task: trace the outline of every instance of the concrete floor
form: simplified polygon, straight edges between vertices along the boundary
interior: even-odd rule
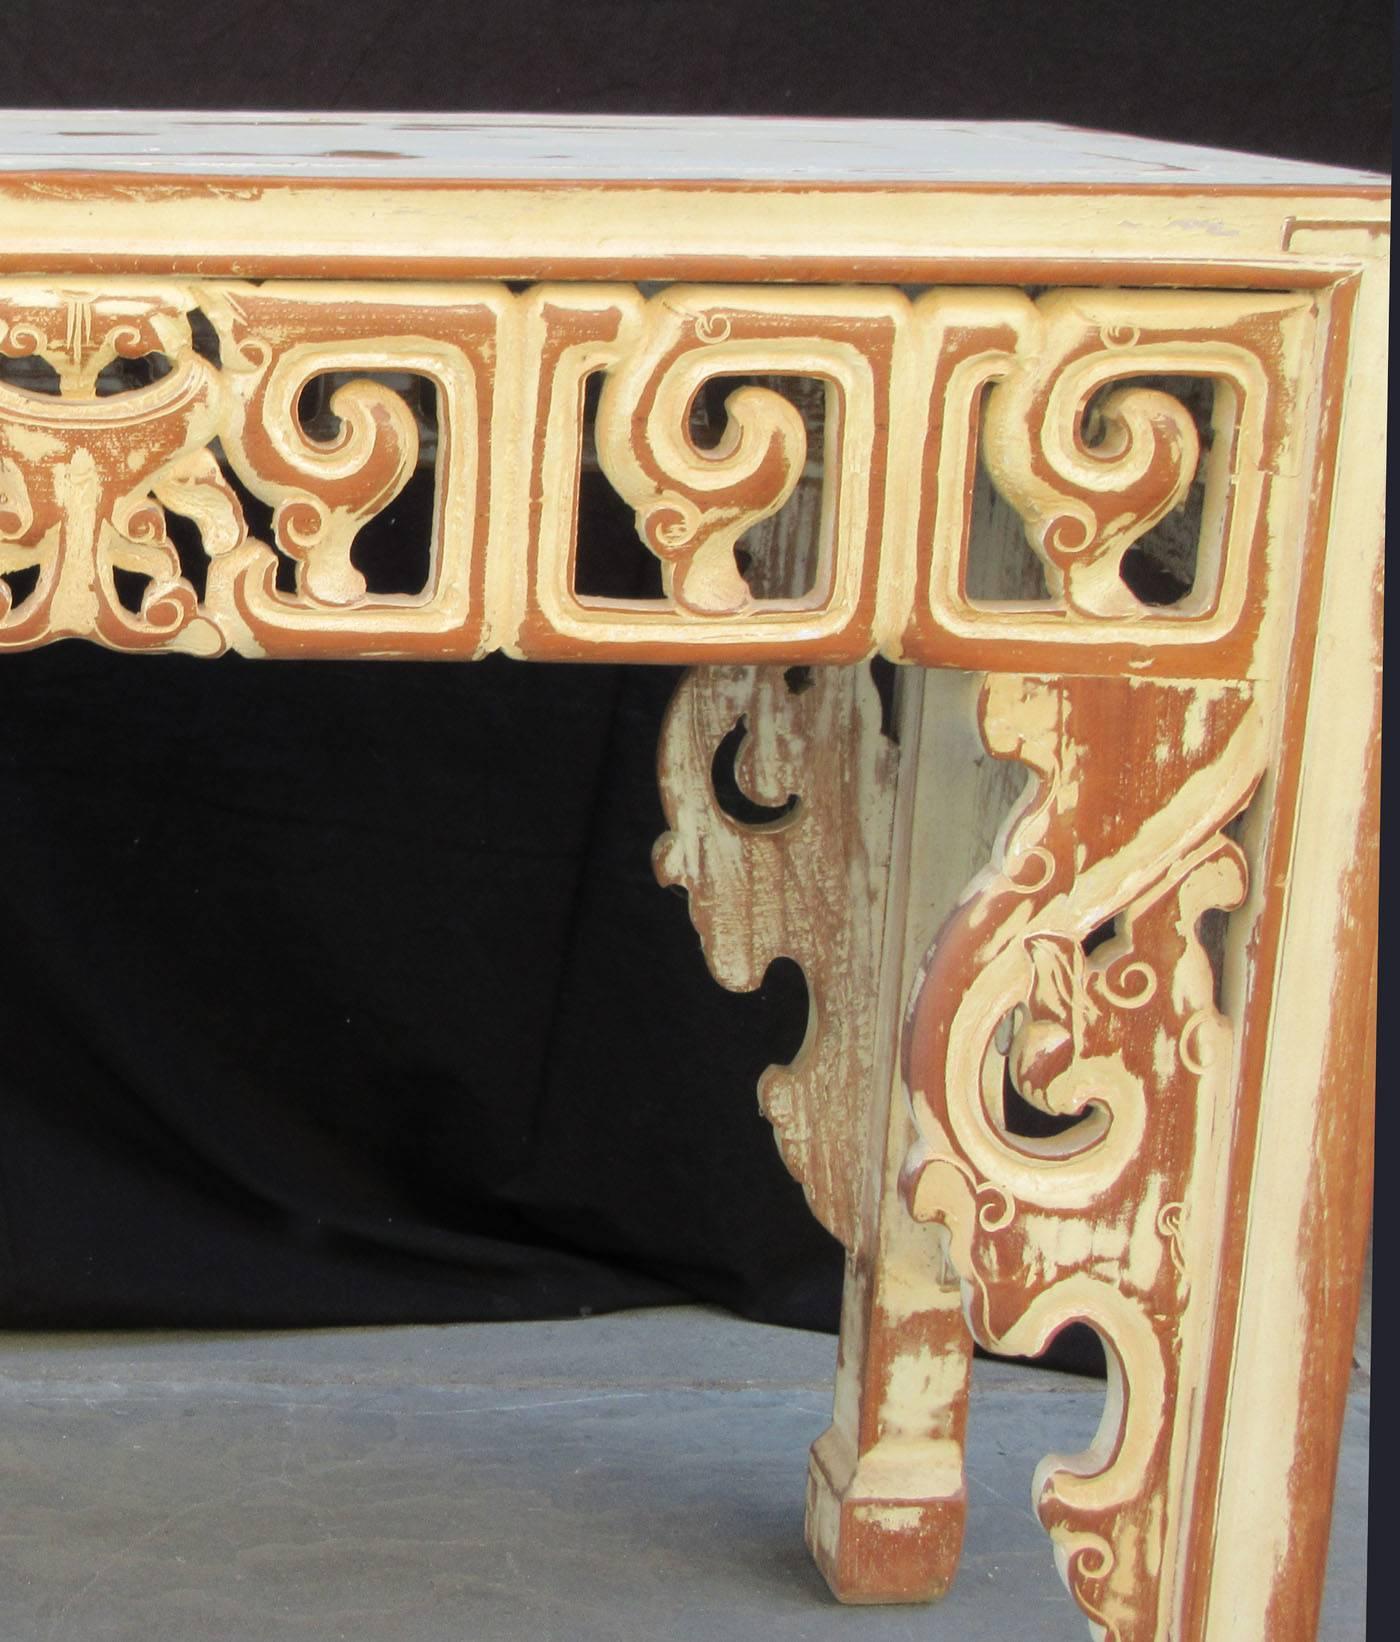
[[[1081,1446],[1097,1424],[1102,1387],[1045,1371],[979,1363],[970,1440],[970,1514],[965,1559],[955,1591],[937,1608],[843,1609],[832,1601],[801,1544],[806,1449],[828,1420],[834,1340],[687,1308],[560,1323],[234,1335],[0,1336],[0,1637],[5,1642],[758,1642],[896,1642],[940,1638],[1082,1642],[1088,1629],[1062,1589],[1029,1502],[1029,1475],[1042,1452]],[[1368,1393],[1362,1377],[1350,1397],[1322,1633],[1326,1642],[1364,1638]]]

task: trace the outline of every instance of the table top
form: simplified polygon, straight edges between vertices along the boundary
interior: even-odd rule
[[[0,173],[64,172],[399,181],[579,181],[886,184],[1052,186],[1056,184],[1299,189],[1383,184],[1386,179],[1374,173],[1045,124],[1009,122],[466,114],[41,110],[0,110]]]

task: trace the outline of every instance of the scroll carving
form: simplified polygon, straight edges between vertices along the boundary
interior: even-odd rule
[[[214,560],[210,597],[246,645],[269,654],[344,651],[363,633],[368,654],[476,654],[483,626],[484,546],[489,518],[489,432],[501,295],[492,289],[420,287],[401,294],[362,288],[268,287],[203,292],[205,307],[219,337],[226,392],[221,436],[224,452],[243,484],[272,510],[273,543],[246,538]],[[432,383],[437,403],[436,497],[426,586],[418,593],[371,593],[351,554],[358,531],[398,497],[418,461],[420,437],[415,415],[400,392],[369,378],[352,379],[332,392],[328,408],[340,427],[327,439],[311,436],[298,412],[304,391],[320,374],[358,371],[406,373]],[[295,590],[283,593],[277,586],[278,552],[294,562]]]
[[[1111,1380],[1101,1430],[1084,1455],[1047,1457],[1033,1485],[1063,1578],[1100,1638],[1311,1635],[1369,1197],[1381,529],[1376,451],[1385,387],[1381,179],[1246,189],[1190,176],[1108,188],[665,187],[366,182],[16,174],[0,303],[0,650],[81,637],[116,649],[198,655],[572,659],[695,664],[666,722],[658,877],[686,888],[707,958],[725,985],[752,988],[780,953],[800,963],[812,995],[807,1041],[760,1089],[785,1159],[850,1255],[836,1418],[813,1454],[808,1532],[835,1590],[862,1601],[945,1589],[960,1541],[966,1344],[944,1271],[956,1266],[965,1313],[982,1344],[1020,1356],[1080,1319],[1105,1339]],[[884,936],[886,882],[917,896],[927,797],[959,735],[926,737],[922,703],[957,697],[919,683],[896,825],[894,757],[863,662],[874,656],[986,678],[979,719],[991,755],[1029,771],[1028,791],[920,972],[902,1049],[911,1106],[891,1106],[889,1021],[925,933],[914,917]],[[583,473],[612,485],[659,597],[605,598],[581,590],[576,526]],[[379,586],[368,543],[432,478],[432,516],[423,573]],[[1182,596],[1162,604],[1132,567],[1190,492],[1201,522],[1179,533]],[[821,497],[800,592],[743,564],[758,535],[807,522]],[[711,776],[736,724],[744,726],[736,779],[771,819],[731,815]],[[713,446],[691,433],[696,396],[736,378]],[[230,270],[371,270],[390,280],[255,280]],[[559,275],[533,284],[416,278],[468,267]],[[1016,566],[984,576],[986,539],[1019,520]],[[665,285],[664,274],[720,269],[750,285]],[[876,1010],[885,1024],[879,1101],[872,1105]],[[1018,1101],[1057,1125],[1034,1139]],[[304,408],[335,377],[324,420]],[[976,281],[915,289],[866,280]],[[823,411],[799,415],[782,383]]]
[[[189,348],[189,326],[182,306],[160,291],[133,290],[121,296],[18,287],[0,307],[0,355],[45,362],[57,378],[59,395],[37,394],[0,379],[0,569],[36,573],[29,595],[16,602],[9,587],[0,583],[0,646],[19,648],[62,636],[87,636],[114,647],[140,649],[169,645],[211,655],[224,647],[217,625],[198,616],[196,590],[185,577],[150,490],[211,438],[217,427],[215,373]],[[99,399],[98,377],[114,361],[149,358],[167,368],[145,386]],[[145,579],[140,604],[132,611],[118,593],[117,575],[124,572]]]
[[[223,441],[236,470],[249,477],[256,492],[273,507],[272,525],[278,547],[296,561],[297,593],[320,605],[342,606],[356,604],[368,592],[365,579],[350,559],[358,527],[398,496],[416,463],[419,443],[415,418],[402,396],[368,380],[355,381],[336,390],[329,407],[340,423],[340,431],[330,442],[310,438],[301,422],[297,406],[318,369],[317,351],[324,325],[307,337],[305,327],[291,329],[292,346],[267,340],[269,329],[286,334],[286,317],[252,294],[225,300],[219,314],[232,356],[227,375],[233,402]],[[357,365],[361,360],[340,358],[335,363]]]
[[[803,1185],[814,1213],[849,1248],[854,1240],[877,1072],[876,1013],[898,750],[881,732],[881,704],[867,669],[814,669],[790,678],[781,668],[713,667],[686,674],[669,709],[660,748],[660,789],[670,831],[659,839],[653,856],[659,881],[687,889],[691,913],[714,977],[732,990],[756,989],[773,960],[786,954],[800,964],[809,988],[810,1014],[806,1037],[793,1064],[768,1068],[758,1093],[787,1167]],[[746,823],[725,812],[716,794],[713,772],[717,750],[739,724],[745,734],[734,765],[738,786],[753,802],[771,808],[778,818]]]
[[[604,632],[646,654],[676,653],[694,660],[725,661],[742,632],[746,655],[840,662],[863,659],[873,650],[880,543],[887,532],[886,499],[896,357],[909,306],[896,292],[673,286],[643,303],[632,292],[585,286],[575,295],[545,288],[530,309],[532,355],[540,361],[530,492],[542,499],[530,519],[530,577],[521,648],[540,655],[579,655]],[[582,597],[573,585],[574,519],[557,502],[576,482],[585,376],[603,372],[594,434],[600,468],[635,513],[638,535],[660,562],[665,598],[656,605]],[[793,597],[759,596],[744,578],[735,554],[741,538],[788,503],[807,463],[821,466],[823,495],[812,591]],[[820,383],[828,402],[822,450],[813,450],[800,411],[772,386],[748,383],[728,393],[726,423],[714,448],[700,448],[690,432],[692,406],[710,381],[755,376]]]
[[[619,491],[637,506],[638,534],[669,570],[669,592],[682,610],[696,614],[734,615],[753,603],[737,564],[734,549],[746,530],[777,511],[792,495],[807,455],[807,435],[801,416],[779,393],[760,387],[737,388],[726,401],[728,420],[721,444],[708,453],[697,450],[685,431],[696,375],[674,343],[656,364],[645,358],[634,387],[623,373],[609,374],[599,413],[599,443],[605,468]],[[732,322],[723,314],[693,318],[683,328],[688,341],[710,344],[708,368],[724,370],[723,351],[733,343]]]
[[[166,285],[99,290],[79,283],[70,289],[0,288],[0,355],[45,361],[57,379],[58,395],[0,380],[0,565],[7,571],[38,570],[34,589],[0,619],[0,644],[18,646],[78,634],[121,648],[164,647],[214,655],[231,643],[250,654],[304,653],[348,648],[363,654],[409,653],[430,641],[442,653],[472,646],[468,606],[481,604],[474,538],[484,535],[490,390],[481,391],[482,361],[492,352],[499,300],[476,300],[470,287],[449,295],[424,287],[405,300],[328,287]],[[439,399],[438,494],[430,583],[421,595],[372,594],[351,556],[358,529],[395,499],[416,464],[419,440],[414,414],[400,394],[369,379],[351,380],[331,397],[338,430],[327,441],[311,437],[299,419],[300,394],[315,377],[330,370],[413,372],[434,380]],[[171,512],[195,523],[208,582],[202,598],[182,568],[167,526]],[[253,535],[235,480],[271,509],[271,540]],[[120,360],[148,360],[146,384],[102,383],[106,368]],[[117,594],[116,572],[147,578],[139,609],[131,611]],[[279,555],[295,564],[295,592],[277,587]]]
[[[403,284],[112,280],[0,281],[0,574],[12,578],[0,643],[20,647],[77,634],[117,647],[272,655],[475,656],[495,648],[528,657],[852,663],[876,653],[919,664],[1195,677],[1260,676],[1259,625],[1303,467],[1302,379],[1317,306],[1310,296],[1217,292],[935,290],[916,299],[880,288],[668,286],[649,296],[628,285]],[[576,585],[576,504],[584,446],[633,514],[641,548],[660,562],[661,598],[591,597]],[[967,593],[977,461],[1022,519],[1049,588],[1045,599],[976,600]],[[1144,603],[1123,581],[1123,555],[1179,503],[1199,470],[1204,477],[1203,521],[1191,590],[1169,609]],[[356,544],[430,460],[435,498],[423,586],[369,586]],[[739,560],[807,480],[811,578],[786,592]],[[1207,451],[1181,401],[1142,381],[1166,376],[1210,381],[1215,397]],[[715,445],[694,438],[691,411],[706,385],[734,381]],[[304,421],[303,400],[333,376],[326,426]],[[778,384],[823,403],[820,440]],[[435,446],[408,396],[413,381],[436,405]],[[584,416],[590,378],[602,379],[592,429]],[[194,523],[200,546],[168,527],[172,513]]]
[[[599,407],[598,444],[602,466],[620,493],[637,508],[638,532],[667,565],[670,590],[680,608],[695,614],[735,615],[756,603],[737,568],[733,550],[743,532],[778,510],[791,495],[808,454],[805,424],[796,409],[771,388],[739,387],[727,399],[728,424],[714,450],[698,450],[687,431],[690,407],[701,385],[710,378],[752,374],[808,376],[823,381],[836,404],[826,421],[833,431],[825,465],[834,542],[824,543],[815,604],[826,603],[837,568],[831,561],[834,548],[844,560],[863,559],[867,530],[879,526],[878,499],[863,491],[858,479],[878,467],[898,302],[830,293],[814,312],[808,301],[778,293],[674,288],[648,304],[644,336],[623,367],[607,375]]]
[[[1274,481],[1298,470],[1301,432],[1293,387],[1311,335],[1312,307],[1300,297],[1171,292],[1053,291],[1035,300],[1011,292],[933,292],[916,303],[914,322],[929,369],[917,570],[905,655],[928,664],[1083,670],[1087,659],[1116,655],[1118,668],[1164,670],[1163,662],[1190,646],[1201,677],[1249,674],[1268,568],[1266,548],[1284,505]],[[967,592],[975,472],[979,453],[996,488],[1021,516],[1048,583],[1049,600],[979,601]],[[1124,583],[1124,554],[1182,502],[1200,468],[1204,492],[1193,587],[1168,609],[1145,603]],[[1215,386],[1207,443],[1181,400],[1140,379],[1200,378]],[[1212,666],[1199,670],[1200,652],[1208,646]]]
[[[1106,1341],[1111,1385],[1101,1430],[1085,1455],[1047,1458],[1034,1480],[1038,1507],[1069,1590],[1106,1637],[1131,1642],[1173,1634],[1174,1557],[1192,1508],[1192,1383],[1201,1370],[1212,1295],[1222,1159],[1232,1096],[1232,1026],[1216,1001],[1216,977],[1200,931],[1204,914],[1239,907],[1246,891],[1246,857],[1224,829],[1248,801],[1263,767],[1263,726],[1249,688],[993,676],[982,693],[982,735],[992,754],[1028,764],[1033,782],[996,856],[939,937],[910,1015],[905,1056],[918,1134],[905,1171],[905,1193],[917,1218],[944,1225],[974,1336],[990,1350],[1035,1355],[1068,1321],[1088,1321]],[[1046,1140],[1014,1134],[1002,1107],[1006,1078],[1022,1099],[1046,1113],[1080,1120]]]
[[[1174,350],[1143,344],[1140,326],[1105,323],[1098,329],[1099,346],[1077,359],[1063,341],[1019,358],[990,395],[984,426],[984,450],[994,481],[1022,512],[1030,542],[1046,565],[1052,590],[1072,613],[1112,618],[1141,616],[1145,609],[1121,578],[1122,557],[1128,548],[1184,500],[1202,451],[1194,420],[1179,400],[1158,390],[1114,385],[1126,368],[1165,372],[1182,357]],[[1036,317],[1049,335],[1085,329],[1082,313],[1057,293],[1041,302]],[[1100,388],[1108,389],[1098,408],[1099,438],[1089,443],[1090,404]]]

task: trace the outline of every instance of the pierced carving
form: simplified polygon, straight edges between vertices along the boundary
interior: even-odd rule
[[[881,704],[867,669],[817,669],[790,680],[782,668],[717,667],[693,670],[683,678],[664,725],[659,759],[661,796],[671,830],[659,839],[653,856],[659,881],[685,887],[711,972],[732,990],[753,990],[777,956],[791,956],[802,968],[809,988],[810,1020],[804,1043],[792,1065],[769,1068],[760,1083],[759,1097],[787,1166],[804,1186],[815,1215],[849,1247],[853,1243],[877,1075],[875,1030],[897,750],[881,732]],[[741,791],[778,818],[744,823],[725,811],[716,795],[712,775],[715,751],[738,724],[745,727],[734,770]]]
[[[6,572],[38,570],[32,591],[16,605],[0,583],[0,647],[18,648],[65,636],[86,636],[120,649],[171,647],[215,655],[225,643],[217,625],[198,614],[195,589],[183,576],[159,506],[151,501],[153,487],[164,484],[217,433],[218,375],[191,347],[187,306],[166,291],[133,290],[120,296],[82,290],[37,290],[19,285],[0,297],[0,353],[44,359],[58,375],[59,395],[35,393],[0,378],[0,566]],[[97,378],[113,360],[139,358],[159,353],[172,367],[148,384],[130,392],[98,397]],[[126,609],[116,590],[117,572],[140,575],[146,582],[138,611]]]
[[[1159,671],[1184,646],[1195,652],[1198,676],[1216,676],[1219,658],[1233,657],[1220,671],[1244,675],[1258,628],[1267,543],[1276,529],[1274,483],[1299,463],[1299,410],[1291,387],[1312,335],[1313,304],[1295,295],[1062,290],[1032,300],[1018,292],[931,292],[915,304],[914,326],[926,364],[926,427],[917,570],[905,655],[924,662],[986,667],[995,644],[995,666],[1081,669],[1089,652]],[[979,447],[996,490],[1020,515],[1049,585],[1049,599],[974,600],[968,593],[969,535]],[[1203,484],[1202,519],[1190,592],[1164,606],[1139,599],[1122,573],[1125,555],[1185,500],[1200,467]],[[1203,379],[1213,384],[1210,449],[1205,458],[1193,414],[1175,395],[1133,381],[1144,376]]]
[[[1031,544],[1044,561],[1051,586],[1069,611],[1089,617],[1139,617],[1145,608],[1124,583],[1120,567],[1128,549],[1185,499],[1202,453],[1194,419],[1177,398],[1149,388],[1113,385],[1122,376],[1162,370],[1184,357],[1179,339],[1144,341],[1142,325],[1107,320],[1094,325],[1093,301],[1055,292],[1036,304],[1043,345],[1021,353],[989,397],[984,430],[985,451],[994,483],[1022,512]],[[1242,374],[1239,350],[1220,336],[1206,356],[1194,350],[1195,370],[1207,366],[1238,380]],[[1106,387],[1096,404],[1095,438],[1090,438],[1090,403]],[[1208,586],[1197,603],[1208,606],[1216,591]]]
[[[775,390],[753,387],[736,389],[726,400],[727,421],[720,439],[711,451],[696,448],[688,432],[690,406],[705,376],[735,372],[732,317],[724,313],[678,314],[631,370],[608,374],[599,408],[598,437],[602,466],[620,492],[637,507],[638,534],[668,567],[668,592],[682,610],[697,614],[736,614],[753,602],[733,554],[738,540],[753,525],[777,512],[793,494],[807,454],[806,430],[799,412]],[[705,357],[725,350],[720,363]]]
[[[220,436],[224,454],[243,486],[272,508],[273,543],[244,538],[220,553],[211,569],[208,600],[243,647],[258,653],[478,654],[485,625],[484,554],[491,499],[488,462],[497,334],[509,297],[497,287],[379,289],[270,285],[204,291],[204,306],[219,341],[224,397]],[[418,461],[420,437],[415,415],[402,394],[365,377],[344,382],[330,395],[328,410],[339,426],[328,440],[312,436],[298,412],[305,389],[319,377],[356,371],[391,372],[429,378],[437,393],[436,500],[427,585],[420,593],[370,593],[350,554],[358,530],[399,495]],[[295,561],[295,591],[286,593],[277,586],[278,552]]]
[[[252,330],[255,323],[266,329],[273,318],[259,298],[227,298],[219,315],[226,375],[235,402],[223,432],[224,449],[249,488],[272,506],[276,546],[297,561],[297,593],[320,605],[347,606],[362,600],[367,590],[364,578],[351,562],[350,550],[361,523],[397,497],[417,461],[418,436],[415,418],[403,397],[367,380],[352,381],[334,391],[329,408],[341,427],[328,442],[309,436],[297,411],[303,392],[321,367],[315,344],[324,340],[298,327],[291,347],[279,347]],[[332,357],[337,365],[356,365],[337,347]]]
[[[7,262],[0,307],[0,648],[81,635],[118,648],[202,654],[570,658],[722,664],[730,679],[687,684],[667,733],[673,827],[660,866],[686,885],[717,971],[757,976],[766,951],[793,951],[815,982],[809,1045],[766,1086],[784,1145],[827,1223],[850,1234],[850,1183],[864,1164],[868,1190],[850,1267],[837,1418],[814,1460],[810,1531],[835,1589],[862,1600],[945,1588],[960,1535],[964,1351],[930,1236],[952,1249],[982,1339],[1025,1352],[1077,1317],[1107,1338],[1114,1377],[1100,1437],[1085,1456],[1045,1462],[1036,1487],[1064,1575],[1100,1634],[1127,1639],[1312,1634],[1369,1200],[1380,655],[1379,436],[1386,400],[1382,179],[1237,187],[1200,165],[1065,194],[1038,138],[1042,186],[608,185],[167,177],[34,170],[6,180]],[[802,694],[743,664],[860,663],[877,650],[893,661],[986,674],[985,743],[1033,772],[1032,792],[933,951],[907,1034],[911,1110],[876,1108],[876,1145],[858,1145],[869,995],[831,978],[874,974],[874,903],[849,886],[880,879],[888,772],[864,681],[839,683],[817,667]],[[787,529],[801,442],[780,397],[737,396],[718,446],[687,440],[687,386],[743,372],[822,395],[824,457],[809,580],[738,576],[738,532]],[[600,459],[646,539],[662,597],[596,598],[572,574],[583,402],[589,376],[607,379]],[[426,574],[360,576],[354,532],[389,515],[424,436],[406,404],[428,382],[437,411],[435,512]],[[988,488],[1025,527],[1028,575],[968,576],[969,501],[980,449]],[[748,780],[776,813],[769,828],[714,817],[707,756],[738,715],[748,721]],[[947,750],[901,716],[909,772],[935,775],[900,812],[893,872],[898,900]],[[1201,936],[1246,894],[1244,857],[1227,832],[1262,770],[1267,723],[1268,786],[1244,833],[1255,876],[1215,977]],[[703,269],[757,284],[685,287],[584,283],[585,277]],[[554,270],[559,282],[434,284],[417,276],[466,267]],[[1009,1083],[1062,1130],[1038,1140],[1002,1122]],[[1179,524],[1165,589],[1141,573],[1143,538]],[[905,1181],[922,1225],[894,1212],[890,1156],[905,1156],[907,1120],[919,1129]],[[334,429],[302,416],[303,388],[343,378]],[[229,269],[338,272],[335,283],[244,282]],[[914,961],[890,935],[883,1021]],[[1187,391],[1213,406],[1198,458],[1181,406]],[[1172,511],[1194,462],[1202,522]],[[1089,282],[1035,298],[992,280]],[[85,269],[170,267],[170,277],[69,276]],[[975,281],[901,295],[887,280]],[[762,915],[726,912],[723,881]],[[863,855],[839,827],[860,813]],[[982,814],[979,775],[961,813]]]
[[[20,285],[9,289],[0,316],[0,354],[12,359],[41,359],[54,371],[60,395],[69,399],[96,398],[100,376],[116,359],[133,360],[155,356],[172,357],[190,341],[188,320],[169,290],[132,290],[122,295],[85,288],[46,288]]]
[[[635,506],[642,539],[665,561],[668,592],[681,610],[696,615],[738,615],[756,603],[735,562],[734,545],[752,526],[776,513],[792,496],[807,456],[807,433],[799,410],[771,388],[740,386],[726,400],[727,423],[714,449],[700,450],[689,433],[691,407],[703,383],[712,378],[754,373],[814,378],[825,383],[838,411],[827,419],[837,444],[824,466],[833,492],[826,507],[836,541],[822,543],[816,594],[795,603],[817,606],[829,602],[839,570],[834,560],[863,559],[871,499],[853,479],[868,472],[884,441],[880,411],[888,393],[889,359],[899,307],[884,297],[829,293],[815,312],[806,300],[768,292],[676,287],[648,303],[638,347],[605,380],[596,424],[600,462],[617,490]]]
[[[937,290],[917,299],[872,288],[669,286],[647,299],[634,286],[541,284],[518,296],[502,284],[392,285],[113,280],[0,284],[0,360],[50,373],[58,391],[0,369],[0,574],[38,573],[35,589],[0,621],[0,642],[13,646],[84,634],[114,646],[212,653],[475,656],[493,648],[544,658],[608,653],[638,659],[856,662],[879,650],[894,660],[970,666],[1055,666],[1110,675],[1127,665],[1196,676],[1249,676],[1276,526],[1275,482],[1299,470],[1300,408],[1284,384],[1301,368],[1316,306],[1308,297],[1168,292]],[[593,452],[662,572],[660,598],[596,597],[577,586],[575,532],[588,380],[600,377]],[[430,384],[438,422],[431,455],[436,495],[425,578],[373,591],[353,556],[358,533],[399,497],[424,450],[412,383]],[[989,601],[968,595],[967,542],[978,450],[1044,566],[1048,597]],[[1123,558],[1185,495],[1200,465],[1203,523],[1190,590],[1168,603],[1143,603],[1124,580]],[[1149,374],[1213,383],[1211,455],[1201,463],[1195,420],[1175,396],[1133,382]],[[161,517],[168,509],[196,523],[209,564],[201,597],[182,578]],[[717,442],[697,443],[691,412],[709,386],[754,377],[729,393]],[[147,602],[133,612],[111,592],[114,573],[145,576]],[[781,537],[784,567],[740,563],[760,537]],[[332,377],[338,382],[313,422],[302,411]]]
[[[88,636],[118,648],[172,648],[209,656],[232,644],[250,654],[472,652],[483,618],[478,540],[485,535],[490,377],[483,364],[492,351],[503,294],[414,288],[406,297],[341,287],[163,284],[150,288],[115,280],[101,289],[81,282],[55,289],[0,283],[0,355],[44,360],[56,373],[59,395],[34,392],[0,376],[0,570],[38,569],[35,586],[16,608],[0,593],[0,646],[26,646],[65,636]],[[339,429],[330,440],[313,439],[300,422],[297,405],[308,382],[331,370],[403,370],[431,376],[439,393],[438,497],[430,585],[421,595],[370,595],[350,556],[358,528],[394,500],[419,454],[415,416],[402,396],[370,380],[351,380],[331,395]],[[166,524],[167,510],[193,521],[210,564],[203,602],[183,575]],[[272,542],[251,535],[233,478],[272,509]],[[152,360],[151,381],[134,387],[104,378],[115,361]],[[126,571],[148,581],[135,613],[117,597],[115,576]],[[296,562],[295,592],[276,586],[279,553]]]
[[[789,657],[838,662],[861,660],[875,648],[876,593],[885,516],[895,362],[909,304],[897,292],[672,285],[644,303],[631,289],[611,287],[543,287],[527,301],[526,333],[537,394],[532,464],[528,586],[520,649],[541,656],[581,654],[603,634],[635,652],[724,662],[741,636],[747,659]],[[707,383],[737,375],[821,385],[826,397],[821,503],[809,590],[793,597],[758,595],[742,573],[734,550],[741,537],[777,514],[793,496],[809,456],[806,422],[795,404],[771,387],[747,383],[728,394],[724,429],[714,447],[704,448],[692,436],[692,407]],[[582,597],[573,581],[573,519],[585,378],[604,372],[594,430],[600,469],[635,512],[638,534],[661,563],[664,599],[648,603]]]
[[[1085,1455],[1047,1458],[1035,1477],[1035,1497],[1068,1587],[1087,1614],[1114,1642],[1143,1642],[1172,1632],[1181,1524],[1190,1519],[1194,1456],[1189,1389],[1203,1359],[1215,1272],[1216,1208],[1233,1084],[1231,1023],[1215,1006],[1215,975],[1199,931],[1207,911],[1239,907],[1248,881],[1244,853],[1221,829],[1244,807],[1263,769],[1263,724],[1248,687],[1175,686],[1145,682],[996,676],[984,687],[981,715],[984,743],[995,756],[1026,762],[1036,777],[989,867],[940,934],[910,1016],[905,1059],[919,1137],[906,1164],[905,1193],[917,1218],[943,1225],[975,1337],[990,1350],[1035,1355],[1069,1321],[1090,1322],[1106,1341],[1112,1379],[1103,1424]],[[1084,1119],[1054,1136],[1033,1139],[1007,1130],[1000,1106],[1004,1065],[1023,1099],[1046,1112]],[[1084,940],[1112,917],[1117,931],[1086,954]]]

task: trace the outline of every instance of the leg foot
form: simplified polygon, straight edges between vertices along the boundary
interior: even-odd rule
[[[961,1551],[966,1508],[963,1459],[971,1344],[954,1287],[926,1278],[928,1308],[900,1318],[870,1301],[871,1282],[854,1269],[849,1267],[834,1422],[812,1448],[807,1486],[806,1539],[814,1560],[839,1601],[856,1604],[929,1602],[942,1597],[953,1583]],[[897,1288],[883,1271],[885,1293]]]
[[[832,1430],[812,1449],[807,1486],[807,1545],[835,1597],[847,1604],[926,1603],[942,1598],[951,1586],[959,1561],[965,1521],[965,1496],[961,1482],[944,1497],[910,1499],[897,1480],[870,1467],[862,1468]]]

